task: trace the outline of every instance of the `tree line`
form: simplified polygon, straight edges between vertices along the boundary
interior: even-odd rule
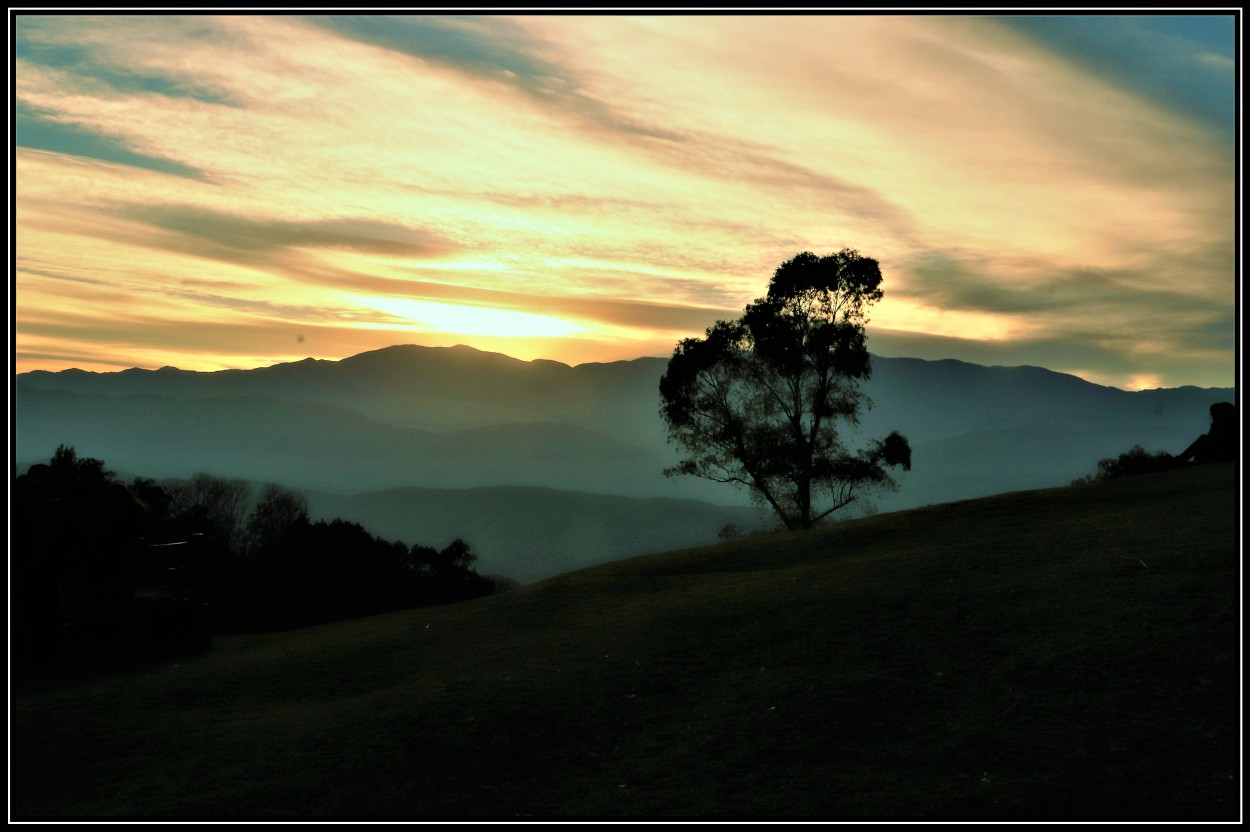
[[[206,647],[208,635],[285,629],[405,608],[451,602],[486,595],[516,584],[508,579],[478,575],[470,545],[460,539],[443,548],[386,540],[347,520],[311,521],[304,496],[271,483],[254,498],[248,482],[200,473],[186,480],[157,481],[144,477],[124,483],[98,459],[79,457],[72,447],[61,445],[47,464],[36,464],[15,481],[11,565],[11,621],[18,668],[28,669],[56,662],[96,661],[123,656]]]

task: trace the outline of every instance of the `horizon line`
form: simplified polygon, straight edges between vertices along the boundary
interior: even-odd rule
[[[521,359],[500,351],[483,349],[462,343],[451,345],[426,345],[409,342],[394,344],[337,358],[319,358],[313,356],[247,367],[234,367],[211,370],[190,370],[171,365],[156,367],[127,366],[111,371],[86,370],[74,365],[57,370],[37,369],[14,373],[14,379],[38,373],[55,374],[70,372],[93,375],[113,375],[129,372],[153,373],[170,371],[203,375],[237,372],[248,372],[309,362],[324,363],[339,363],[363,356],[396,350],[411,349],[434,351],[465,351],[487,356],[501,357],[521,364],[553,364],[572,369],[589,366],[604,366],[614,364],[625,364],[646,360],[668,361],[664,356],[645,355],[611,361],[593,361],[574,364],[547,358]],[[949,362],[992,369],[1034,369],[1078,379],[1093,386],[1132,392],[1148,392],[1152,390],[1171,390],[1191,388],[1202,390],[1237,390],[1237,385],[1210,387],[1188,384],[1175,387],[1157,387],[1134,390],[1095,382],[1076,374],[1033,364],[982,364],[951,357],[934,359],[911,356],[885,356],[869,351],[873,359],[919,361],[926,363],[940,363]]]

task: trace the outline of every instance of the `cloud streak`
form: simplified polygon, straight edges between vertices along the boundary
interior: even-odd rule
[[[1067,58],[1172,110],[1211,125],[1231,138],[1234,127],[1235,76],[1229,71],[1234,68],[1236,40],[1233,14],[1212,15],[1083,15],[1079,17],[1044,15],[1019,15],[1000,18],[1003,24],[1023,33]]]
[[[321,358],[374,338],[466,339],[443,326],[479,330],[494,310],[549,319],[561,336],[468,341],[569,362],[660,354],[763,293],[773,268],[799,251],[853,247],[882,261],[887,298],[873,317],[879,343],[947,348],[953,357],[1002,355],[1127,385],[1153,374],[1166,383],[1230,384],[1235,364],[1235,159],[1228,132],[1232,107],[1231,24],[1219,18],[895,16],[36,16],[17,16],[15,78],[19,368],[55,366],[59,354],[152,364],[161,339],[182,328],[205,336],[169,342],[187,367],[201,348],[210,366],[242,366],[290,355],[298,328],[316,330]],[[394,314],[395,309],[445,311],[443,323]],[[248,326],[283,335],[245,337]]]

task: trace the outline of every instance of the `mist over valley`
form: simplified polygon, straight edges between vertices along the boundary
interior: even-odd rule
[[[464,537],[480,552],[483,570],[530,580],[619,557],[713,541],[727,525],[743,531],[774,528],[770,515],[752,507],[746,494],[723,484],[663,474],[677,459],[659,415],[657,388],[667,361],[659,358],[572,366],[545,360],[527,362],[467,347],[435,348],[405,344],[334,361],[311,359],[249,370],[209,372],[134,369],[113,373],[35,371],[16,376],[16,458],[21,466],[46,459],[60,443],[138,477],[185,478],[196,472],[280,484],[307,493],[312,516],[349,518],[384,536],[443,541]],[[1061,485],[1092,472],[1098,460],[1140,444],[1149,450],[1177,451],[1205,429],[1211,402],[1234,399],[1233,389],[1182,388],[1127,392],[1036,367],[987,367],[960,362],[874,356],[872,377],[862,386],[873,403],[846,442],[899,429],[913,443],[913,470],[898,475],[900,489],[839,513],[834,519],[978,497],[1014,490]]]

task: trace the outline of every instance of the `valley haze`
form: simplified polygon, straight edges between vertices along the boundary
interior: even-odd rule
[[[168,368],[100,373],[75,370],[18,373],[15,383],[16,459],[21,467],[47,459],[60,443],[128,475],[179,479],[199,472],[280,484],[306,493],[313,518],[342,516],[388,538],[445,542],[460,536],[476,547],[482,571],[530,580],[629,555],[712,542],[726,525],[745,531],[773,528],[773,519],[727,485],[662,474],[676,459],[659,414],[658,382],[668,362],[660,357],[572,366],[549,360],[524,361],[467,347],[400,345],[337,360],[308,359],[249,370],[198,372]],[[891,511],[1017,490],[1062,485],[1093,472],[1098,461],[1140,444],[1149,451],[1179,451],[1208,427],[1210,403],[1235,399],[1235,389],[1186,387],[1129,392],[1036,367],[986,367],[960,361],[873,357],[873,376],[862,386],[874,405],[848,437],[851,448],[893,429],[913,443],[913,470],[899,475],[899,491],[878,496],[869,510]],[[865,507],[853,506],[833,519],[862,515]]]

